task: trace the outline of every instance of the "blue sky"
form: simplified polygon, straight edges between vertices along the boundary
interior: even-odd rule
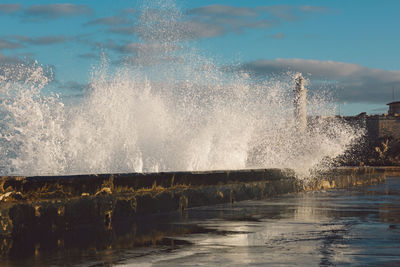
[[[392,0],[369,0],[301,1],[191,1],[176,1],[185,15],[184,20],[192,28],[189,32],[191,43],[216,59],[222,65],[240,63],[240,70],[245,70],[259,76],[282,72],[287,70],[300,71],[310,76],[312,85],[317,89],[320,83],[333,82],[337,88],[336,96],[341,106],[341,112],[350,115],[365,111],[369,113],[384,113],[387,109],[385,104],[391,101],[393,86],[398,96],[396,100],[400,100],[400,36],[398,32],[400,25],[400,1]],[[138,14],[137,10],[145,1],[112,0],[107,1],[2,1],[0,5],[0,67],[7,65],[36,60],[54,71],[53,85],[66,94],[77,92],[87,83],[92,65],[98,64],[98,56],[103,50],[112,60],[130,56],[137,48],[136,44],[140,41],[135,27]]]

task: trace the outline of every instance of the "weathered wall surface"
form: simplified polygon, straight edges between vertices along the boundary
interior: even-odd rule
[[[366,134],[365,139],[360,140],[357,146],[353,147],[342,159],[344,166],[400,166],[400,117],[396,116],[378,115],[374,115],[366,116],[365,114],[361,114],[357,116],[342,117],[344,120],[351,125],[366,128]]]
[[[366,126],[368,133],[368,137],[374,140],[382,138],[391,138],[395,139],[400,140],[400,117],[388,116],[373,115],[373,116],[362,117],[366,120]],[[355,117],[348,117],[351,118],[358,119]]]
[[[391,117],[393,118],[380,119],[379,122],[379,137],[381,138],[388,137],[392,137],[395,139],[396,139],[400,140],[400,119],[396,117]]]
[[[396,177],[400,177],[400,166],[383,166],[379,168],[383,169],[385,171],[385,175],[388,176]]]
[[[156,173],[142,174],[119,174],[41,177],[2,177],[0,181],[0,239],[1,254],[6,255],[26,244],[27,239],[30,243],[42,240],[64,240],[66,234],[70,235],[89,228],[106,233],[116,231],[115,224],[128,220],[138,220],[142,217],[151,214],[176,211],[182,212],[187,208],[252,199],[261,199],[282,194],[302,191],[349,187],[373,184],[384,181],[385,177],[383,169],[363,167],[365,168],[340,168],[329,172],[316,174],[307,183],[297,179],[293,171],[276,169],[231,171],[197,172]]]

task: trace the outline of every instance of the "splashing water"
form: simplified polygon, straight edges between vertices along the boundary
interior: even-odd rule
[[[26,175],[160,171],[263,168],[292,168],[302,173],[317,167],[328,167],[331,160],[342,154],[363,135],[363,130],[349,125],[332,117],[328,119],[312,119],[307,133],[299,133],[293,120],[292,90],[294,85],[294,74],[290,73],[257,81],[245,73],[222,70],[213,61],[191,47],[191,25],[172,3],[143,8],[139,24],[135,28],[142,43],[129,45],[136,53],[134,57],[127,57],[115,70],[111,70],[105,56],[90,78],[90,89],[82,101],[73,105],[65,105],[58,95],[43,95],[42,90],[49,81],[48,75],[39,64],[21,66],[12,69],[5,67],[0,71],[1,120],[0,127],[0,174],[22,174]],[[327,115],[332,113],[331,99],[324,93],[308,95],[308,110],[310,114]]]

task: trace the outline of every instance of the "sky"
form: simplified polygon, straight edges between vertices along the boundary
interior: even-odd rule
[[[217,60],[221,66],[234,65],[237,71],[246,71],[258,77],[289,71],[300,71],[309,78],[312,89],[317,90],[328,85],[334,89],[337,104],[341,114],[354,115],[364,111],[370,114],[381,114],[387,112],[386,104],[392,101],[392,90],[395,89],[395,100],[400,100],[400,35],[398,31],[400,27],[400,0],[375,0],[275,1],[236,1],[180,0],[175,2],[184,15],[180,24],[172,27],[182,27],[179,38],[189,40],[191,44]],[[52,74],[51,88],[64,94],[79,95],[88,82],[91,69],[99,63],[99,55],[104,52],[114,63],[129,59],[136,65],[138,51],[154,49],[142,43],[143,33],[137,23],[140,9],[146,1],[115,0],[111,1],[12,1],[1,0],[0,8],[0,69],[22,63],[29,65],[36,61],[46,67]],[[161,0],[151,6],[167,10],[170,5]]]

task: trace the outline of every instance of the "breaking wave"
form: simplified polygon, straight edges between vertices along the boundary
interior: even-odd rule
[[[40,64],[22,65],[11,68],[4,66],[0,72],[0,131],[0,175],[70,174],[85,173],[138,172],[258,168],[291,168],[303,173],[311,169],[328,167],[337,156],[341,155],[363,135],[363,129],[352,126],[334,117],[331,97],[324,90],[308,95],[308,112],[310,116],[308,131],[304,133],[297,131],[293,116],[293,100],[294,72],[256,79],[250,74],[220,67],[212,58],[193,48],[190,38],[191,30],[180,10],[171,4],[160,7],[153,5],[141,8],[141,18],[136,28],[141,41],[130,46],[136,54],[119,62],[117,67],[103,56],[102,62],[90,74],[90,87],[83,98],[71,104],[65,104],[60,96],[53,94],[44,94],[43,90],[51,80],[47,72]]]

